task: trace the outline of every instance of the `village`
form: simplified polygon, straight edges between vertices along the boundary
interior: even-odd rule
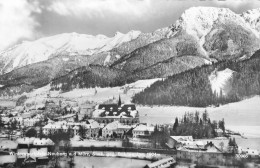
[[[153,125],[140,122],[138,110],[134,104],[124,104],[119,97],[116,99],[99,104],[90,103],[84,106],[78,106],[77,102],[65,103],[61,100],[57,101],[50,99],[46,101],[43,107],[33,106],[29,109],[25,107],[20,110],[2,107],[0,121],[1,126],[0,141],[0,167],[61,167],[58,161],[64,159],[69,167],[73,167],[74,156],[81,155],[76,151],[85,152],[85,156],[97,156],[128,157],[153,161],[145,167],[173,167],[181,164],[193,166],[210,166],[214,165],[227,166],[239,166],[247,162],[259,162],[259,151],[252,149],[245,149],[238,146],[235,139],[231,136],[237,134],[225,128],[225,121],[211,121],[206,111],[200,116],[199,112],[185,114],[182,118],[176,118],[174,123],[170,124]],[[210,139],[226,139],[230,141],[227,145],[223,143],[216,144],[212,141],[202,141],[207,138]]]

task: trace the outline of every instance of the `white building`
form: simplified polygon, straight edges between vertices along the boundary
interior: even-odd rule
[[[118,121],[113,121],[115,122],[109,123],[102,129],[102,136],[106,138],[109,137],[111,137],[114,133],[118,136],[121,137],[125,134],[123,133],[127,133],[132,127],[128,125],[124,125],[122,124]]]
[[[35,138],[33,142],[33,145],[36,146],[53,146],[54,144],[54,142],[49,138]]]
[[[154,131],[154,126],[149,126],[141,124],[139,125],[135,128],[133,130],[133,138],[135,138],[147,136],[151,136],[151,135]]]
[[[36,123],[40,121],[40,119],[38,118],[27,118],[23,120],[24,127],[25,126],[26,126],[30,127],[35,126]]]

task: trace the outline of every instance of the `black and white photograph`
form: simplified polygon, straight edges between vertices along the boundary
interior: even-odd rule
[[[260,0],[0,0],[0,168],[260,168]]]

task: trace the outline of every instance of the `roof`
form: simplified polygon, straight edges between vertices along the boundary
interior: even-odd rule
[[[17,159],[17,156],[15,155],[0,155],[0,165],[11,163],[15,163]]]
[[[36,137],[30,137],[32,138],[26,137],[22,138],[19,138],[15,141],[19,144],[33,144],[33,142],[35,138]]]
[[[36,158],[35,158],[31,156],[28,157],[24,159],[26,160],[23,161],[28,162],[36,162]]]
[[[212,143],[209,143],[203,146],[195,145],[189,145],[180,147],[176,150],[182,151],[197,152],[201,152],[214,153],[218,153],[223,152]]]
[[[103,110],[107,112],[109,112],[108,115],[109,116],[115,116],[113,115],[117,116],[121,114],[123,112],[129,113],[128,112],[136,110],[136,106],[133,104],[125,104],[121,106],[118,106],[118,104],[100,104],[98,107],[99,110]]]
[[[34,145],[37,146],[35,145],[40,146],[50,146],[54,145],[54,142],[49,138],[35,138],[34,142],[33,140],[33,145]]]
[[[124,125],[122,124],[118,121],[114,121],[114,122],[108,124],[102,129],[109,130],[124,129],[131,129],[131,126],[127,125]]]
[[[2,140],[0,143],[0,149],[17,149],[18,143],[10,140]]]
[[[153,132],[154,131],[154,127],[153,126],[149,126],[141,124],[139,125],[135,128],[134,127],[133,131],[146,131]]]
[[[169,137],[177,141],[193,141],[193,137],[191,136],[171,136]]]
[[[45,129],[61,129],[61,125],[55,123],[51,124],[50,123],[46,125],[42,128]]]
[[[155,167],[164,163],[166,163],[170,161],[173,161],[173,163],[177,162],[173,159],[175,158],[169,157],[167,158],[165,158],[157,161],[147,165],[149,166],[147,167]]]
[[[88,119],[90,120],[87,120],[89,124],[87,124],[89,127],[94,129],[95,128],[99,128],[100,126],[98,122],[92,119]]]
[[[59,117],[56,118],[58,119],[62,119],[74,117],[76,114],[67,114],[67,115]]]

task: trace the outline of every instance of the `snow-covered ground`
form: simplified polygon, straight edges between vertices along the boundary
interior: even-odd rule
[[[219,107],[195,108],[196,107],[173,106],[155,106],[151,107],[147,106],[138,106],[137,108],[140,114],[140,118],[141,122],[154,123],[152,124],[159,123],[157,124],[164,123],[173,123],[176,116],[177,117],[182,117],[185,112],[193,112],[198,111],[202,113],[205,109],[208,111],[209,115],[212,120],[220,120],[224,118],[227,127],[232,129],[232,130],[241,132],[248,136],[260,137],[260,100],[260,96],[256,96],[239,102],[227,104]]]
[[[130,103],[133,95],[141,91],[155,82],[159,80],[162,80],[162,78],[157,78],[155,79],[140,80],[130,84],[127,84],[121,87],[101,88],[91,88],[79,89],[75,89],[71,91],[63,93],[61,93],[58,91],[50,91],[50,85],[48,85],[25,94],[23,94],[30,98],[26,100],[26,103],[31,103],[35,102],[39,105],[44,103],[44,100],[46,100],[49,93],[50,97],[54,97],[58,99],[69,99],[75,101],[76,101],[80,104],[84,104],[84,102],[89,101],[93,101],[99,103],[103,102],[109,99],[114,99],[112,98],[118,99],[119,94],[121,98],[121,100],[125,103]],[[129,89],[125,95],[124,90],[127,86]],[[96,93],[94,92],[97,91]]]
[[[206,108],[209,113],[211,120],[221,120],[223,117],[225,120],[226,126],[230,128],[235,131],[238,131],[245,134],[247,136],[260,137],[260,102],[260,96],[255,96],[239,102],[227,104],[219,107],[214,107],[200,108],[180,106],[137,106],[137,110],[139,111],[140,117],[141,122],[145,122],[149,124],[162,123],[171,123],[174,121],[175,117],[179,117],[183,116],[185,112],[193,112],[198,111],[202,113]],[[103,88],[96,88],[97,92],[95,95],[95,88],[83,89],[76,89],[69,92],[61,93],[58,91],[50,91],[50,85],[37,89],[30,93],[25,94],[30,98],[25,103],[31,103],[35,101],[37,105],[44,104],[44,100],[46,100],[48,94],[55,99],[59,100],[60,99],[66,100],[77,101],[79,105],[83,104],[87,101],[92,101],[100,103],[109,99],[115,98],[117,101],[119,94],[124,103],[129,103],[133,95],[141,91],[155,82],[162,79],[157,77],[157,79],[141,80],[121,87]],[[124,88],[130,88],[125,95],[124,93]],[[3,101],[0,103],[2,106]],[[14,104],[14,102],[10,103],[9,104]]]

